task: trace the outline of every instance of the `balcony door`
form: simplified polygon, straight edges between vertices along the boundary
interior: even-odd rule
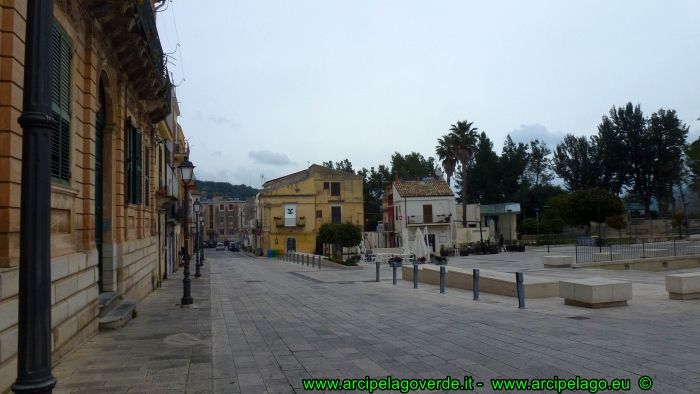
[[[423,223],[433,223],[433,216],[432,205],[423,205]]]
[[[331,207],[331,221],[334,223],[340,223],[342,222],[341,211],[341,207]]]
[[[288,237],[286,241],[287,243],[287,249],[286,247],[287,252],[296,252],[297,250],[296,239],[291,237]]]

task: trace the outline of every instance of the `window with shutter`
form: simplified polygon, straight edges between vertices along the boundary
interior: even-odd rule
[[[129,203],[138,205],[142,203],[143,192],[142,188],[143,176],[143,150],[142,152],[143,136],[142,131],[136,128],[132,123],[129,116],[127,124],[127,153],[128,151],[127,165],[128,197]]]
[[[341,194],[341,186],[339,182],[332,182],[331,185],[331,196],[340,196]]]
[[[70,106],[71,88],[70,90],[72,45],[68,36],[58,23],[54,21],[52,48],[52,113],[56,122],[51,139],[51,176],[53,182],[69,184],[71,175],[70,168]]]
[[[149,206],[150,201],[150,147],[146,145],[145,150],[144,173],[144,181],[145,185],[144,189],[145,191],[144,198],[146,206]]]

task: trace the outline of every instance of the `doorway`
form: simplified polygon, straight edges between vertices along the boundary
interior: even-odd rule
[[[288,237],[286,241],[286,248],[287,252],[295,252],[297,251],[296,244],[296,239],[291,237]]]
[[[435,234],[428,234],[428,243],[433,252],[435,252]]]
[[[104,133],[106,122],[106,98],[103,84],[100,80],[99,86],[98,99],[99,110],[96,114],[95,159],[95,241],[98,254],[98,292],[103,293],[103,250],[104,228],[104,194],[103,190],[104,180]]]

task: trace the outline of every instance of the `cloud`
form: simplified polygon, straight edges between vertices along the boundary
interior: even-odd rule
[[[533,124],[531,125],[521,125],[519,129],[513,130],[510,135],[514,142],[518,143],[519,142],[528,143],[532,140],[537,139],[546,143],[549,149],[553,151],[557,144],[561,143],[565,135],[562,131],[556,132],[549,132],[545,126],[538,124]]]
[[[211,114],[210,114],[207,119],[208,120],[220,125],[227,125],[232,128],[236,128],[240,127],[240,124],[236,123],[234,119],[232,118],[228,118]]]
[[[293,162],[284,154],[275,153],[268,150],[264,150],[260,151],[249,151],[249,157],[263,164],[267,164],[276,166],[297,165],[297,163]]]

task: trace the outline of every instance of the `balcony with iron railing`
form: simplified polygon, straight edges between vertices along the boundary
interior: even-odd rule
[[[442,214],[433,214],[432,217],[427,217],[427,218],[422,215],[408,215],[408,226],[417,225],[449,225],[451,220],[451,216]]]
[[[136,91],[139,100],[144,101],[152,123],[157,123],[164,119],[171,111],[171,104],[170,93],[171,86],[167,70],[167,60],[162,48],[157,29],[155,16],[150,0],[83,0],[84,4],[100,27],[98,31],[105,32],[102,37],[109,47],[105,50],[112,53],[111,58],[117,59],[120,69],[124,71],[132,88]]]

